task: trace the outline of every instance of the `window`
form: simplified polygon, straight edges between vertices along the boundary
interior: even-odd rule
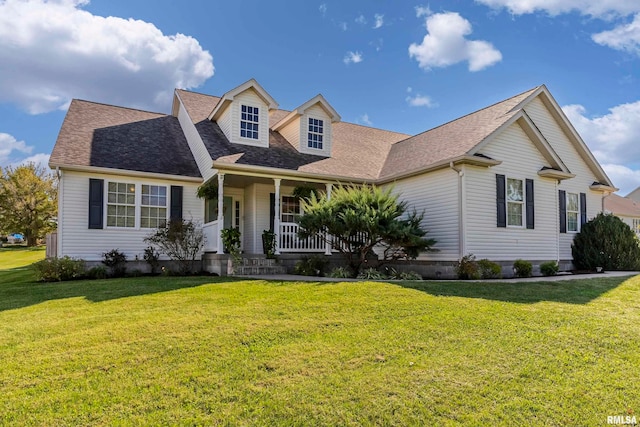
[[[289,196],[282,196],[281,210],[282,212],[281,221],[287,223],[292,223],[296,222],[297,217],[299,217],[301,213],[299,200],[297,197]]]
[[[245,105],[241,105],[241,110],[240,133],[241,137],[252,139],[259,139],[258,133],[259,117],[259,108]]]
[[[135,227],[135,189],[135,184],[128,183],[124,183],[108,182],[107,207],[107,226],[112,227]]]
[[[523,226],[523,207],[524,203],[523,190],[523,181],[519,179],[514,179],[508,178],[507,181],[506,191],[507,207],[507,226]]]
[[[167,187],[163,186],[149,185],[142,185],[141,200],[141,217],[140,228],[156,228],[165,225],[167,217]]]
[[[308,118],[308,148],[323,149],[323,130],[324,128],[322,119]]]
[[[579,222],[579,198],[577,193],[567,193],[567,202],[566,206],[567,212],[567,232],[578,232]]]
[[[633,226],[633,230],[636,234],[640,234],[640,219],[633,219],[632,222]]]

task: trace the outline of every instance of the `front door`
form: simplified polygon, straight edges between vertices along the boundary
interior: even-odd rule
[[[238,226],[240,224],[234,224],[235,212],[233,206],[233,198],[230,196],[224,196],[223,199],[224,228],[230,228]]]

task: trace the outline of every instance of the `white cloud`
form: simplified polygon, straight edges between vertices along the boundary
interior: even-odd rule
[[[432,12],[428,5],[426,6],[417,6],[415,7],[416,15],[417,17],[428,16],[432,14]]]
[[[355,63],[359,63],[363,61],[363,56],[361,52],[355,51],[357,52],[350,51],[349,50],[342,61],[346,64]]]
[[[517,15],[528,14],[538,12],[545,12],[553,16],[565,13],[576,12],[585,15],[604,18],[610,18],[614,16],[626,16],[630,14],[640,12],[640,3],[636,0],[476,0],[476,2],[497,9],[504,8],[508,9],[510,13]]]
[[[0,166],[5,165],[14,161],[16,157],[16,153],[20,153],[23,155],[29,155],[33,150],[33,146],[27,146],[25,142],[16,140],[16,138],[9,134],[5,133],[0,133]]]
[[[478,71],[495,64],[502,60],[502,55],[490,42],[468,40],[464,37],[472,33],[472,28],[470,22],[454,12],[448,12],[430,15],[426,19],[427,34],[420,45],[414,43],[409,46],[409,55],[417,60],[421,68],[428,70],[434,67],[445,67],[464,61],[469,61],[469,70],[473,72]]]
[[[594,155],[601,164],[616,186],[620,187],[623,194],[632,190],[640,184],[640,171],[631,169],[628,165],[634,163],[640,163],[640,123],[640,100],[633,103],[622,104],[609,109],[609,113],[598,117],[588,117],[586,109],[580,105],[567,105],[562,108],[565,113]]]
[[[365,25],[367,22],[366,18],[361,13],[355,20],[356,23],[363,25]]]
[[[593,35],[592,38],[598,44],[610,47],[617,50],[627,51],[633,53],[640,54],[640,14],[636,14],[632,22],[625,25],[620,25],[611,30],[598,33]]]
[[[0,0],[0,63],[4,65],[0,78],[0,102],[13,102],[33,114],[65,108],[73,97],[149,109],[168,109],[174,87],[191,88],[199,86],[214,73],[213,59],[194,38],[181,34],[165,35],[153,24],[139,20],[96,16],[80,8],[87,2],[80,0]]]
[[[44,168],[48,172],[52,172],[48,165],[50,157],[50,154],[42,153],[37,154],[33,155],[18,161],[13,162],[12,165],[14,168],[20,165],[31,163],[33,163],[40,167]]]
[[[363,124],[369,126],[373,125],[373,123],[370,119],[368,115],[366,113],[359,117],[358,122]]]
[[[438,106],[430,97],[421,95],[417,94],[412,97],[407,95],[406,100],[409,105],[415,107],[423,107],[432,108]]]
[[[324,16],[325,16],[327,11],[327,7],[326,3],[322,3],[321,5],[320,3],[319,9],[320,13]]]
[[[341,31],[347,31],[348,27],[348,26],[347,22],[339,22],[338,26],[343,30]]]
[[[384,15],[382,14],[375,14],[374,17],[375,20],[374,27],[372,28],[377,29],[383,26],[384,22]]]

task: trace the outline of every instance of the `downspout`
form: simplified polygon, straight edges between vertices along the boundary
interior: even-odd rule
[[[611,192],[603,192],[603,195],[601,199],[601,211],[604,215],[606,213],[605,206],[605,199],[611,195]]]
[[[458,208],[459,216],[458,214],[459,223],[458,227],[459,235],[459,260],[465,255],[465,234],[463,229],[465,222],[465,213],[463,199],[463,183],[464,171],[455,167],[453,162],[450,162],[450,168],[457,173],[458,177]]]
[[[62,175],[62,171],[60,171],[59,167],[56,167],[56,175],[58,182],[58,202],[57,223],[57,227],[56,234],[57,232],[56,253],[56,257],[61,257],[63,256],[62,252],[63,248],[62,246],[63,242],[62,233],[62,220],[61,222],[62,214],[63,200],[64,194],[64,190],[61,179]]]
[[[556,227],[556,254],[557,252],[556,260],[558,267],[560,264],[560,228],[558,223]],[[560,217],[559,216],[559,185],[560,181],[556,179],[555,184],[555,197],[554,195],[555,202],[555,206],[556,218]]]

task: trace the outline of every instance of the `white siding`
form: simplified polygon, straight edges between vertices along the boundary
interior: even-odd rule
[[[301,117],[300,124],[300,136],[299,151],[304,153],[327,156],[331,156],[332,134],[331,117],[326,113],[324,109],[317,104],[315,104],[307,109]],[[324,127],[323,144],[323,149],[321,150],[310,148],[308,146],[307,134],[308,130],[308,121],[310,117],[323,120]]]
[[[482,154],[503,162],[491,168],[465,166],[466,244],[465,252],[474,254],[478,259],[487,258],[494,261],[511,261],[520,258],[532,260],[555,260],[557,256],[557,220],[555,180],[540,178],[536,173],[546,164],[545,160],[518,124],[513,124],[481,150]],[[534,183],[534,207],[535,229],[527,229],[525,215],[523,215],[523,227],[497,227],[496,188],[496,174],[501,174],[509,178],[522,179],[524,188],[526,179],[532,179]]]
[[[205,182],[215,175],[216,171],[212,169],[212,159],[192,121],[182,103],[180,104],[178,119],[192,153],[198,166],[200,172]]]
[[[97,261],[102,259],[102,254],[113,249],[118,249],[126,254],[129,260],[134,260],[136,256],[143,260],[144,249],[148,246],[143,240],[153,229],[134,228],[128,229],[88,229],[88,212],[89,178],[105,179],[105,199],[107,181],[113,181],[140,184],[163,185],[179,185],[183,186],[183,218],[203,222],[204,202],[196,196],[198,183],[122,176],[118,175],[94,174],[80,172],[64,171],[61,181],[64,191],[64,197],[63,204],[59,219],[61,226],[59,231],[60,249],[59,256],[65,255],[82,258],[89,261]],[[169,211],[170,199],[166,207]],[[139,206],[136,213],[139,219]],[[168,200],[170,197],[170,192],[168,187]]]
[[[230,134],[225,133],[230,142],[235,143],[260,146],[265,147],[269,147],[269,126],[268,105],[258,95],[253,89],[249,89],[235,96],[233,101],[228,108],[230,112],[229,120],[231,121],[231,130]],[[245,105],[259,108],[259,140],[243,138],[240,135],[241,106]]]
[[[233,108],[229,107],[225,109],[217,121],[217,123],[229,141],[233,140],[232,139],[232,132],[233,116],[232,112]]]
[[[572,173],[577,174],[575,178],[562,181],[558,188],[572,193],[585,193],[587,197],[587,220],[595,217],[602,209],[602,193],[591,191],[589,187],[597,178],[576,150],[571,142],[540,99],[534,99],[525,109],[541,132]],[[564,260],[572,259],[571,246],[575,233],[560,233],[560,258]],[[559,213],[555,222],[559,224]]]
[[[301,122],[300,117],[297,117],[284,127],[278,132],[291,144],[298,150],[302,139],[302,133]]]
[[[255,246],[256,214],[257,214],[255,205],[256,203],[255,197],[256,197],[256,184],[251,184],[245,188],[244,193],[244,233],[242,237],[244,249],[246,253],[255,253]]]
[[[253,238],[253,253],[260,254],[262,253],[262,231],[270,229],[270,193],[275,193],[275,185],[260,184],[256,184],[255,205],[256,210],[255,227]],[[281,186],[281,195],[283,190]]]
[[[437,243],[434,247],[439,252],[427,253],[420,256],[420,260],[436,260],[451,261],[459,259],[459,210],[458,187],[458,177],[456,172],[450,169],[445,169],[418,176],[404,179],[393,184],[395,192],[400,194],[400,199],[407,202],[409,212],[415,208],[418,212],[424,211],[423,227],[429,232],[426,237],[436,239]]]

